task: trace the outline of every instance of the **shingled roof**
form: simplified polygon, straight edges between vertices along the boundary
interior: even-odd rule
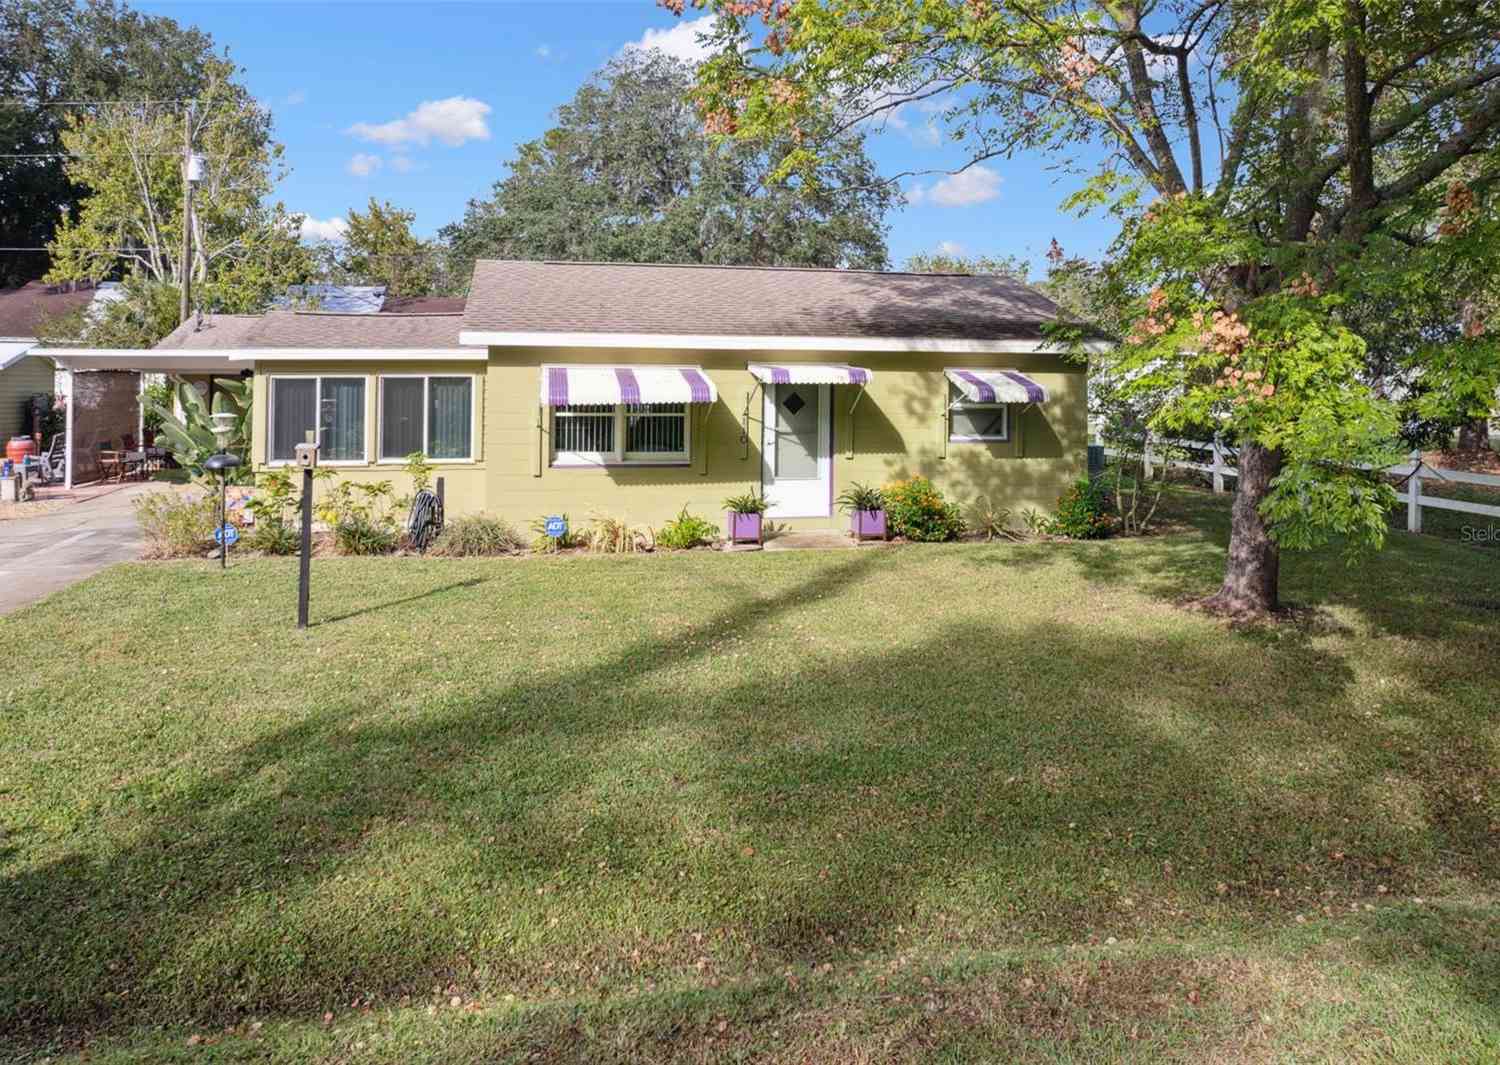
[[[464,333],[535,333],[895,339],[912,338],[985,341],[1040,338],[1042,325],[1057,318],[1057,306],[1036,290],[1007,277],[952,274],[917,274],[825,269],[480,260],[476,266],[463,324]]]
[[[156,349],[207,350],[242,349],[389,349],[440,350],[459,348],[458,334],[463,316],[456,313],[431,314],[341,313],[277,310],[261,315],[211,315],[189,319],[161,341]]]

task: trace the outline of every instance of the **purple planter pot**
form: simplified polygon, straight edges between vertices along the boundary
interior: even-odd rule
[[[883,510],[854,510],[851,515],[851,531],[856,539],[876,539],[883,540],[887,538],[886,514]]]
[[[762,543],[762,515],[758,513],[740,513],[726,512],[726,529],[730,542],[735,543],[751,542]]]

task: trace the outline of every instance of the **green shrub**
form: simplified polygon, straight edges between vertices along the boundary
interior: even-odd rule
[[[1111,503],[1106,486],[1102,481],[1085,477],[1079,479],[1059,496],[1056,513],[1046,528],[1050,534],[1075,539],[1096,539],[1109,536],[1114,527],[1114,517],[1110,510]]]
[[[685,506],[676,518],[668,522],[657,535],[657,542],[662,546],[672,549],[686,549],[711,543],[718,537],[718,528],[707,521],[690,514]]]
[[[255,494],[246,502],[246,508],[255,516],[255,523],[245,541],[247,547],[267,554],[286,555],[295,553],[300,546],[299,525],[296,513],[301,497],[295,493],[291,474],[286,470],[279,469],[259,474]]]
[[[522,537],[510,523],[492,515],[476,514],[448,520],[428,550],[428,554],[443,557],[461,557],[507,555],[522,551],[526,546]]]
[[[338,553],[349,555],[366,555],[388,553],[400,544],[403,533],[397,513],[391,481],[367,482],[342,481],[333,487],[316,506],[318,517],[332,527],[335,548]],[[322,468],[316,476],[324,479],[338,476],[333,471]]]
[[[945,541],[957,538],[966,529],[960,506],[944,500],[940,492],[925,477],[913,477],[886,485],[882,492],[888,527],[893,535],[916,541]]]
[[[298,526],[280,521],[263,522],[257,521],[244,541],[245,546],[252,550],[271,555],[289,555],[297,553],[300,547],[300,530]]]
[[[215,547],[214,536],[218,513],[218,500],[212,496],[168,491],[154,491],[135,499],[134,510],[145,540],[143,555],[148,558],[173,558],[200,555]]]

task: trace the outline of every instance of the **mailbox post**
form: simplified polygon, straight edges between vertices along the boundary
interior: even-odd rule
[[[301,543],[299,567],[298,616],[297,627],[302,630],[308,627],[311,539],[313,508],[313,478],[317,463],[318,445],[310,439],[305,443],[296,445],[294,450],[297,465],[302,469],[301,532]]]

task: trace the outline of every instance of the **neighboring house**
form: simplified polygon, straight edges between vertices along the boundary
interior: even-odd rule
[[[55,285],[34,281],[18,288],[0,291],[0,443],[12,436],[29,434],[32,429],[29,416],[30,401],[36,394],[52,394],[55,390],[54,368],[51,360],[31,352],[38,344],[37,333],[44,322],[86,308],[96,299],[99,290],[91,286]]]
[[[399,466],[411,451],[424,450],[444,476],[450,513],[489,511],[521,524],[546,514],[568,514],[578,523],[597,513],[657,526],[684,508],[714,516],[726,495],[760,489],[772,500],[771,518],[803,528],[842,524],[832,500],[853,482],[878,484],[917,474],[929,476],[949,498],[966,504],[982,496],[994,507],[1051,509],[1063,488],[1085,470],[1086,436],[1085,367],[1046,350],[1041,331],[1057,311],[1040,293],[1007,278],[802,269],[481,261],[462,314],[436,303],[434,313],[347,314],[277,310],[262,316],[211,316],[183,325],[151,352],[77,353],[76,365],[123,365],[131,355],[148,370],[220,359],[227,373],[253,367],[255,378],[254,466],[284,465],[310,430],[321,443],[320,461],[352,479],[401,479]]]

